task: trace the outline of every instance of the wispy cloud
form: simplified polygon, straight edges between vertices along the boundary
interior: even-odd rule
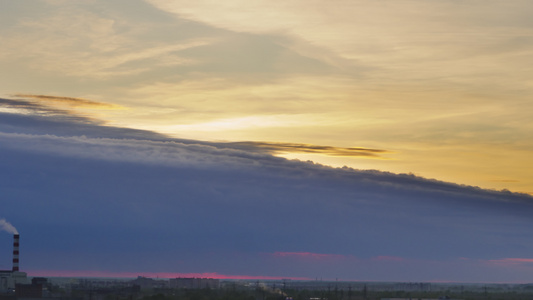
[[[16,94],[15,97],[21,97],[9,99],[0,98],[0,112],[9,113],[13,116],[35,116],[44,118],[43,121],[48,120],[71,122],[82,124],[105,124],[104,120],[97,118],[94,109],[122,109],[121,106],[112,104],[94,101],[80,98],[40,95]]]
[[[19,99],[12,99],[0,98],[0,105],[2,108],[15,109],[21,109],[19,110],[25,109],[37,111],[38,110],[44,110],[46,106],[37,103],[34,101]]]
[[[367,157],[370,158],[382,158],[381,154],[391,153],[390,151],[379,149],[375,149],[360,147],[347,147],[349,148],[342,147],[326,146],[307,144],[272,142],[236,142],[227,144],[239,147],[252,147],[257,148],[260,150],[265,150],[270,153],[276,154],[281,153],[308,153],[321,154],[333,156]]]
[[[363,263],[361,264],[376,262],[405,262],[408,260],[404,257],[390,256],[376,256],[368,258],[358,258],[354,256],[350,255],[332,254],[316,253],[308,252],[275,252],[268,254],[274,257],[283,258],[307,259],[319,261],[324,260],[349,260],[353,262]]]
[[[18,30],[15,34],[11,31],[3,32],[4,47],[0,50],[0,61],[24,61],[29,63],[31,69],[59,75],[65,75],[95,80],[133,76],[152,71],[156,68],[163,68],[194,63],[191,59],[185,58],[178,53],[183,50],[211,43],[211,39],[197,38],[178,38],[167,28],[161,29],[162,24],[155,22],[140,22],[139,19],[123,12],[118,14],[112,7],[105,13],[96,13],[84,9],[83,5],[69,3],[59,6],[47,5],[41,2],[38,7],[42,14],[25,15],[17,19]],[[151,32],[147,32],[147,27],[158,31],[166,37],[162,39],[155,38]],[[145,4],[144,16],[153,14],[154,9]],[[137,1],[131,4],[137,7],[143,3]],[[138,43],[141,38],[150,41]],[[32,41],[29,48],[28,41]]]
[[[52,121],[52,120],[69,122],[73,123],[94,124],[102,124],[105,122],[90,117],[89,115],[76,112],[71,109],[59,108],[52,105],[31,99],[10,99],[0,98],[0,112],[8,113],[12,116],[30,116],[43,117],[43,120]]]
[[[495,179],[491,181],[496,182],[503,182],[505,183],[510,182],[508,183],[520,182],[519,180],[511,179]]]
[[[44,95],[22,94],[15,94],[14,97],[18,97],[27,99],[36,100],[39,102],[43,102],[48,103],[64,105],[75,107],[83,107],[98,108],[113,109],[122,108],[118,105],[109,103],[99,102],[91,100],[81,98],[67,97],[56,96]]]
[[[484,261],[487,263],[490,264],[505,266],[520,266],[524,265],[528,266],[533,267],[533,258],[504,258],[500,259],[496,259]]]
[[[276,252],[271,254],[272,256],[277,257],[284,257],[299,258],[316,260],[333,259],[343,259],[347,258],[347,256],[336,254],[323,254],[319,253],[303,252]]]

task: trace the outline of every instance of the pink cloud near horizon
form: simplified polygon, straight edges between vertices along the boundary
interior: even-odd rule
[[[115,278],[135,278],[139,276],[154,278],[203,278],[226,279],[230,280],[234,279],[263,280],[279,280],[283,279],[302,280],[310,280],[306,277],[297,277],[275,276],[251,275],[237,275],[219,274],[215,272],[201,273],[185,273],[163,272],[123,272],[101,271],[68,270],[67,270],[35,270],[27,272],[29,276],[48,277],[92,277]]]
[[[496,259],[484,261],[489,264],[503,265],[508,266],[513,265],[517,265],[532,264],[533,262],[533,258],[504,258],[500,259]]]

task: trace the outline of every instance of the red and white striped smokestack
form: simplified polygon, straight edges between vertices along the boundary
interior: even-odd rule
[[[13,251],[13,267],[12,271],[14,272],[18,272],[19,270],[19,234],[15,234],[14,236]]]

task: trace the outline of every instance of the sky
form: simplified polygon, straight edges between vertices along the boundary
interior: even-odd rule
[[[208,274],[222,278],[335,278],[355,280],[533,282],[533,260],[530,234],[533,185],[532,126],[533,21],[531,1],[472,0],[320,1],[242,1],[118,0],[114,1],[0,0],[0,217],[21,232],[21,269],[40,274]],[[0,231],[2,257],[10,257],[10,234]],[[0,269],[10,269],[9,260],[3,260]]]

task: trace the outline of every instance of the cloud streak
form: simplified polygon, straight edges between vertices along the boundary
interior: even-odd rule
[[[505,258],[501,259],[495,259],[486,261],[487,263],[492,264],[504,266],[511,266],[524,265],[533,266],[533,258]]]
[[[348,258],[347,257],[343,255],[333,254],[325,254],[306,252],[276,252],[271,254],[272,256],[277,257],[281,257],[298,258],[316,260],[342,259]]]
[[[32,116],[36,119],[41,120],[46,123],[55,122],[66,122],[72,124],[87,124],[100,125],[106,122],[93,117],[91,113],[85,113],[71,109],[65,109],[56,107],[47,103],[43,103],[39,101],[20,99],[12,99],[0,98],[0,113],[4,112],[9,117],[16,118],[22,116],[29,117],[27,116]],[[7,120],[8,124],[11,121]],[[23,125],[24,123],[19,124]]]
[[[363,157],[385,159],[380,155],[390,153],[390,151],[379,149],[375,149],[359,147],[337,147],[306,144],[273,142],[236,142],[227,144],[238,147],[253,147],[262,150],[266,150],[266,152],[274,154],[285,153],[307,153],[320,154],[332,156]]]
[[[38,102],[42,102],[56,104],[65,105],[73,107],[88,107],[92,108],[113,109],[117,109],[122,107],[114,104],[99,102],[81,98],[67,97],[44,95],[20,94],[16,94],[12,96],[28,99],[38,100]]]

